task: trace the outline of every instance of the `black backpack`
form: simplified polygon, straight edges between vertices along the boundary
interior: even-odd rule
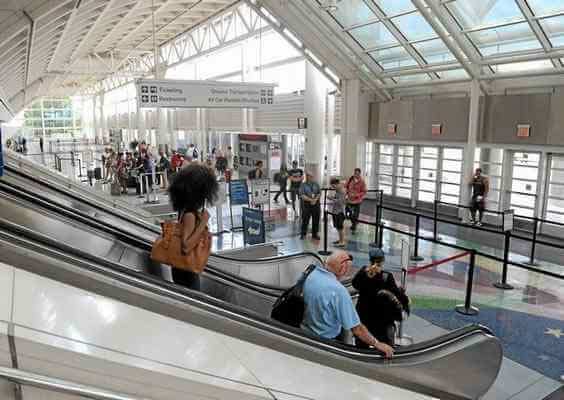
[[[314,265],[310,265],[304,272],[296,284],[285,291],[277,300],[272,309],[271,318],[288,325],[299,328],[303,319],[305,311],[305,305],[303,293],[303,287],[306,279],[316,267]]]

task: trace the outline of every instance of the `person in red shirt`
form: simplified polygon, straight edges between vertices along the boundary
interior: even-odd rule
[[[355,233],[360,212],[360,206],[366,195],[367,191],[366,183],[362,177],[360,168],[355,168],[354,175],[350,177],[346,184],[347,196],[347,211],[352,224],[351,227],[351,233]]]
[[[170,162],[170,167],[173,173],[180,169],[184,160],[183,161],[183,157],[175,150],[172,150],[172,156]]]

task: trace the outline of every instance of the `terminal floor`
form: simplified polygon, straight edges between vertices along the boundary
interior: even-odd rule
[[[406,322],[405,332],[417,341],[428,339],[450,330],[472,323],[478,323],[488,326],[502,342],[505,356],[499,378],[484,399],[536,400],[544,398],[562,386],[564,375],[564,287],[561,280],[511,266],[508,281],[516,289],[506,291],[495,288],[491,284],[501,279],[501,264],[483,257],[477,257],[472,297],[472,304],[480,309],[478,316],[465,316],[454,311],[454,305],[464,303],[468,262],[468,256],[408,276],[407,283],[408,291],[412,299],[412,314]],[[299,239],[300,225],[291,208],[278,207],[273,210],[266,241],[279,242],[280,252],[287,254],[306,250],[316,252],[322,249],[323,241],[314,241],[309,237],[303,241]],[[373,228],[361,225],[355,235],[351,235],[347,224],[346,231],[348,236],[347,251],[354,255],[354,272],[368,263],[367,254],[374,237]],[[386,267],[395,272],[398,280],[401,255],[401,236],[387,231],[384,238],[384,249],[387,255]],[[448,247],[420,241],[420,253],[425,259],[420,265],[452,256],[461,252]],[[213,248],[219,250],[243,246],[242,232],[229,232],[214,237]],[[458,241],[454,238],[445,236],[444,240],[468,247],[484,250],[483,246],[467,241]],[[328,234],[329,250],[336,250],[329,244],[338,238],[335,230],[330,228]],[[130,203],[141,205],[145,200],[128,195]],[[230,215],[224,210],[224,227],[230,227]],[[405,226],[388,222],[390,226],[406,230]],[[563,267],[549,263],[542,263],[556,270]],[[215,213],[212,209],[212,224],[215,224]]]

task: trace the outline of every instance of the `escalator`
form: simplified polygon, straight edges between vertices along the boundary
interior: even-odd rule
[[[65,192],[56,186],[18,171],[8,166],[0,185],[4,192],[21,199],[34,202],[65,219],[76,220],[117,238],[112,250],[115,256],[121,254],[121,262],[134,268],[140,265],[147,265],[140,270],[170,279],[169,267],[165,266],[154,268],[149,259],[150,246],[161,231],[158,227],[133,218],[128,218],[113,209],[109,209],[98,203],[90,201],[70,192]],[[281,290],[293,284],[307,265],[323,263],[315,253],[306,253],[256,260],[240,260],[233,256],[214,254],[210,257],[209,264],[211,268],[274,287]],[[121,249],[117,241],[131,245]],[[138,249],[130,249],[132,245]],[[97,251],[94,246],[91,251]]]
[[[385,360],[373,351],[363,351],[330,341],[320,340],[297,329],[289,328],[269,319],[268,315],[276,294],[266,289],[260,290],[255,286],[208,273],[202,275],[202,293],[186,290],[157,277],[143,273],[112,259],[114,253],[110,251],[104,256],[95,255],[84,249],[49,236],[37,230],[38,224],[27,227],[8,221],[3,213],[0,219],[0,251],[4,263],[161,314],[303,359],[398,387],[443,399],[477,399],[487,391],[497,376],[502,358],[501,347],[497,339],[484,327],[470,326],[429,341],[399,349],[392,360]],[[21,207],[20,213],[32,218],[41,215],[47,216],[56,228],[60,220],[36,210],[29,210],[21,203],[8,211],[14,213]],[[96,244],[97,248],[104,248],[105,238],[85,230],[81,239]],[[3,195],[0,210],[11,204]]]
[[[25,196],[40,200],[56,213],[69,216],[74,219],[78,218],[96,228],[111,232],[119,239],[148,251],[152,243],[160,233],[159,227],[125,214],[102,203],[84,197],[79,193],[64,189],[46,180],[32,176],[7,165],[4,177],[0,183],[6,190],[11,190]],[[209,260],[209,266],[266,284],[274,285],[280,288],[291,286],[297,279],[306,266],[310,264],[319,264],[323,261],[314,253],[305,252],[300,254],[256,260],[240,260],[235,256],[212,254]],[[137,259],[133,258],[127,264],[135,263]],[[126,258],[131,256],[126,251]],[[345,280],[350,283],[350,278]]]

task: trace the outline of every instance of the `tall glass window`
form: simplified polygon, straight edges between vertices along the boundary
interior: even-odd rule
[[[548,178],[548,190],[546,212],[545,218],[550,221],[564,223],[564,157],[563,153],[558,155],[554,154],[550,156],[550,170]]]
[[[515,210],[515,214],[524,216],[533,217],[535,213],[535,208],[537,196],[537,189],[539,174],[540,153],[513,152],[512,165],[512,176],[510,196],[510,207]]]
[[[440,200],[447,203],[458,204],[460,201],[460,189],[462,174],[462,168],[463,150],[460,148],[443,148],[443,155],[441,165],[441,193]]]
[[[372,176],[373,172],[373,163],[374,149],[375,145],[371,142],[367,142],[369,143],[366,143],[365,164],[365,175],[368,176]]]
[[[413,170],[414,148],[413,146],[398,146],[397,160],[396,181],[395,196],[406,198],[411,198],[413,181]]]
[[[436,199],[437,185],[436,186],[438,163],[439,149],[436,147],[421,147],[420,166],[419,175],[418,179],[419,185],[418,201],[432,202]]]
[[[380,147],[379,163],[378,176],[378,186],[386,195],[392,195],[393,173],[394,145],[381,144]]]

